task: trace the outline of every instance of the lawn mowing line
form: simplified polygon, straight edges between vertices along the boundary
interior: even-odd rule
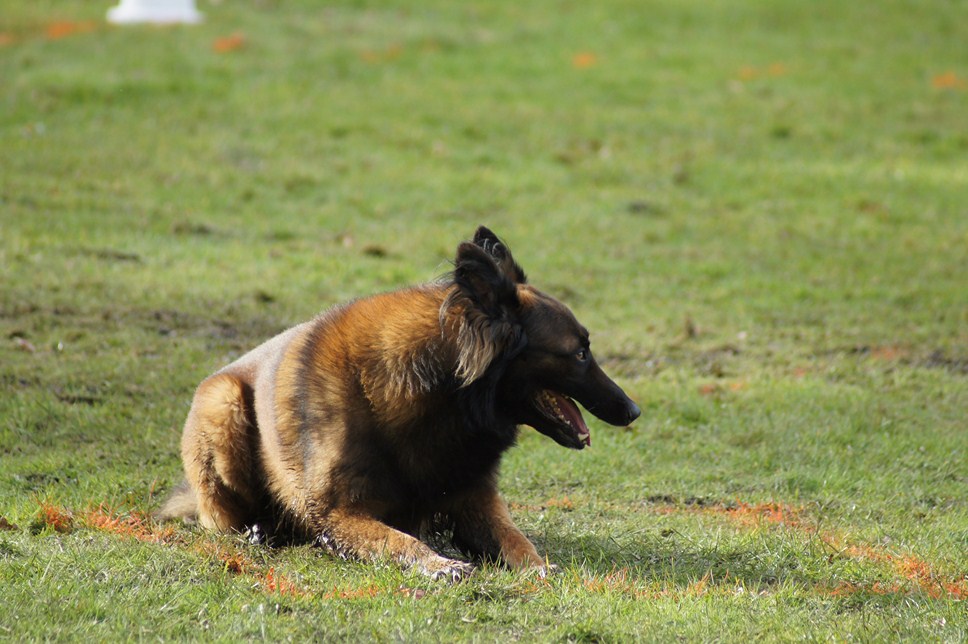
[[[939,575],[931,564],[915,554],[899,555],[892,553],[881,547],[868,544],[845,544],[842,538],[832,533],[820,535],[821,540],[836,551],[837,555],[844,555],[850,559],[870,561],[890,567],[892,571],[932,599],[951,599],[961,601],[968,599],[968,579]],[[892,594],[901,592],[900,584],[896,582],[886,587],[875,581],[871,586],[861,589],[876,594]],[[856,585],[845,582],[849,588]],[[832,590],[841,589],[839,585]]]
[[[803,508],[774,502],[753,505],[738,501],[731,505],[720,503],[685,506],[668,503],[654,507],[652,511],[667,515],[683,513],[722,516],[746,528],[756,528],[764,523],[778,525],[794,531],[817,536],[822,543],[834,550],[834,554],[854,560],[865,560],[888,567],[894,573],[932,599],[949,599],[960,601],[968,599],[968,581],[965,577],[943,576],[936,572],[933,565],[915,554],[899,555],[874,544],[851,544],[839,534],[830,530],[820,532],[817,527],[805,524],[800,518]],[[868,585],[843,582],[830,589],[817,588],[835,596],[856,592],[870,592],[874,594],[904,594],[902,584],[897,582],[888,586],[878,582]]]
[[[319,598],[325,600],[347,600],[372,599],[381,594],[389,594],[407,598],[420,599],[427,595],[426,591],[401,585],[392,591],[372,584],[355,588],[343,588],[335,587],[322,594],[315,593],[304,587],[300,587],[287,576],[276,571],[273,566],[267,568],[256,563],[242,551],[225,551],[221,543],[202,539],[192,543],[179,535],[173,526],[158,526],[147,514],[137,511],[125,513],[107,508],[102,504],[79,515],[44,501],[39,511],[38,522],[59,532],[70,532],[77,525],[143,542],[173,547],[178,546],[190,546],[192,551],[206,558],[220,561],[225,570],[233,574],[247,576],[255,582],[253,586],[268,594],[300,598]]]
[[[67,509],[58,507],[45,501],[41,505],[38,516],[38,523],[48,526],[59,532],[69,532],[78,524],[91,529],[113,534],[143,542],[168,546],[189,545],[173,526],[158,527],[147,514],[136,511],[123,513],[106,508],[103,504],[77,515]],[[278,573],[271,567],[266,571],[241,552],[224,553],[219,543],[202,540],[191,544],[193,551],[206,557],[218,559],[229,573],[246,575],[255,580],[256,586],[268,593],[295,597],[312,596],[307,590],[301,589],[284,575]]]
[[[734,505],[717,504],[687,507],[665,505],[653,509],[660,514],[684,513],[723,516],[745,527],[756,527],[765,521],[796,531],[816,535],[839,556],[885,565],[920,592],[933,599],[949,599],[960,601],[968,599],[968,581],[963,578],[939,576],[928,561],[914,555],[899,556],[872,544],[848,544],[832,530],[820,534],[814,527],[805,525],[798,517],[802,509],[775,503],[754,505],[738,502]],[[135,511],[125,515],[100,505],[79,515],[44,500],[38,512],[38,522],[58,532],[70,532],[77,523],[92,529],[115,534],[143,542],[172,546],[188,544],[171,525],[157,529],[148,515]],[[254,586],[269,594],[311,598],[318,596],[323,600],[346,599],[371,599],[386,591],[373,584],[357,588],[334,588],[320,595],[298,585],[286,576],[256,563],[242,551],[225,552],[221,543],[202,540],[191,544],[193,551],[207,558],[219,560],[228,572],[247,576],[255,581]],[[708,595],[715,590],[724,595],[742,593],[743,586],[732,588],[713,582],[710,573],[691,583],[683,590],[639,586],[629,578],[628,568],[622,568],[602,576],[576,577],[575,581],[591,593],[615,593],[631,595],[637,599],[696,597]],[[878,581],[871,584],[841,582],[834,586],[816,585],[812,591],[836,597],[864,593],[881,595],[906,594],[901,580],[887,585]],[[419,590],[400,586],[392,594],[418,599],[424,596]],[[527,594],[542,592],[540,585],[530,580],[524,587]],[[546,588],[549,580],[542,580]]]
[[[724,597],[748,595],[756,597],[766,597],[783,593],[784,589],[749,590],[742,582],[736,584],[730,583],[728,573],[718,582],[713,579],[711,572],[680,589],[666,585],[659,587],[630,578],[628,568],[621,568],[605,575],[593,575],[589,577],[575,577],[575,583],[591,594],[619,594],[638,600],[671,599],[677,601],[687,598],[695,598],[711,596]],[[892,583],[877,581],[870,584],[842,581],[833,586],[821,584],[805,585],[799,588],[814,596],[843,597],[862,594],[879,595],[896,595],[904,597],[923,595],[931,599],[963,601],[968,597],[964,581],[948,581],[928,582],[924,580],[915,580],[915,588],[898,580]],[[536,594],[546,590],[534,582],[528,582],[524,588],[526,594]]]

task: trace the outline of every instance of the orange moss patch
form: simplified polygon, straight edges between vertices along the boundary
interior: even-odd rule
[[[686,589],[685,594],[689,596],[698,597],[707,594],[711,578],[710,574],[708,572],[704,577],[688,585]]]
[[[218,543],[204,542],[195,548],[200,553],[215,559],[223,565],[225,570],[233,574],[250,577],[254,580],[255,586],[267,593],[291,597],[308,597],[313,595],[306,589],[299,586],[287,576],[271,567],[266,570],[241,551],[225,550]]]
[[[781,63],[771,63],[767,68],[767,75],[774,77],[777,77],[786,75],[788,70],[785,64]]]
[[[831,546],[841,550],[841,554],[853,559],[862,559],[881,563],[891,561],[891,556],[881,549],[871,546],[863,544],[854,544],[844,547],[840,547],[840,540],[831,535],[823,535],[824,542]]]
[[[777,524],[796,529],[813,529],[805,527],[800,518],[802,507],[795,507],[774,502],[757,504],[753,505],[739,502],[735,507],[727,507],[722,510],[729,517],[742,522],[757,525],[763,523]]]
[[[801,516],[803,508],[774,502],[751,504],[738,501],[734,504],[730,505],[720,503],[705,505],[689,505],[685,506],[671,505],[661,505],[654,508],[655,513],[668,515],[682,513],[705,514],[723,516],[748,526],[756,526],[764,524],[776,524],[798,529],[813,531],[811,527],[804,525]]]
[[[99,29],[99,23],[95,21],[80,21],[62,20],[43,25],[39,25],[26,32],[14,33],[5,31],[0,33],[0,47],[10,46],[24,40],[38,38],[49,40],[60,40],[71,36],[93,32]]]
[[[77,34],[92,32],[97,29],[97,23],[90,21],[77,22],[73,21],[58,21],[49,24],[46,28],[45,33],[47,39],[52,40],[57,40]]]
[[[82,517],[83,522],[88,526],[96,529],[133,538],[143,542],[160,543],[172,543],[178,540],[177,533],[173,526],[159,526],[153,523],[149,516],[139,512],[133,512],[126,515],[115,512],[101,505],[96,508],[85,513]]]
[[[870,348],[870,357],[875,360],[892,362],[901,359],[909,357],[910,353],[908,350],[898,346],[876,346]]]
[[[968,600],[968,579],[964,578],[945,581],[940,582],[941,587],[950,598],[964,601]]]
[[[185,543],[173,526],[157,525],[148,515],[138,512],[123,513],[109,509],[102,505],[76,516],[68,510],[45,501],[41,503],[38,512],[38,523],[60,532],[70,532],[77,522],[92,529],[114,534],[144,542],[171,545]],[[271,567],[266,571],[243,552],[225,548],[220,542],[202,541],[193,545],[192,549],[203,556],[218,561],[229,573],[252,577],[258,586],[268,593],[296,597],[310,596],[309,592],[299,587],[290,579]]]
[[[878,582],[868,585],[843,582],[832,588],[817,588],[818,592],[838,596],[864,592],[875,594],[905,594],[916,591],[932,598],[962,600],[968,599],[968,578],[941,575],[929,562],[912,554],[895,554],[883,547],[871,544],[848,544],[836,532],[826,531],[817,536],[840,556],[856,560],[865,560],[889,567],[893,573],[899,577],[898,581],[891,583]],[[802,518],[803,508],[774,502],[757,504],[737,503],[733,505],[717,504],[691,506],[661,505],[653,509],[658,514],[692,513],[723,516],[746,527],[755,527],[767,523],[810,534],[817,534],[816,527],[806,524]],[[700,589],[699,581],[692,585]]]
[[[525,594],[535,594],[543,591],[549,589],[551,585],[547,577],[534,579],[529,579],[522,584],[521,591]]]
[[[774,78],[784,76],[788,74],[788,67],[783,63],[778,62],[770,64],[764,68],[747,65],[740,67],[737,73],[737,78],[742,81],[749,81],[764,77],[770,77]]]
[[[296,597],[306,596],[308,592],[298,587],[292,580],[270,567],[267,572],[243,552],[225,548],[221,544],[209,541],[203,541],[194,545],[193,549],[201,555],[219,562],[226,571],[232,574],[249,576],[253,578],[258,586],[268,593]],[[170,545],[181,542],[174,527],[170,526],[158,526],[146,515],[136,512],[123,515],[100,506],[83,515],[84,523],[91,528],[135,539],[140,541]]]
[[[758,77],[759,73],[755,67],[749,66],[742,66],[738,71],[737,75],[739,79],[745,81],[752,80]]]
[[[249,574],[260,573],[261,569],[249,558],[241,551],[226,550],[221,544],[207,541],[199,543],[195,546],[195,550],[202,555],[216,560],[220,562],[226,571],[235,574]]]
[[[225,568],[230,572],[237,574],[243,574],[248,572],[252,567],[250,560],[240,553],[234,553],[230,554],[224,555],[220,558],[224,564]]]
[[[931,83],[933,88],[938,89],[960,89],[958,90],[968,89],[968,80],[961,78],[954,71],[949,71],[933,77]]]
[[[553,498],[548,500],[545,504],[546,507],[554,507],[566,510],[572,510],[574,506],[568,495],[560,498]]]
[[[611,592],[627,594],[634,591],[633,585],[629,582],[627,569],[623,568],[614,571],[602,577],[594,577],[582,580],[583,585],[589,592],[598,593]]]
[[[955,581],[943,581],[939,580],[928,584],[917,581],[913,583],[891,582],[875,582],[869,585],[842,582],[832,588],[817,587],[816,592],[834,597],[845,597],[860,594],[883,595],[901,595],[906,596],[916,592],[933,599],[945,599],[959,601],[968,600],[968,584],[965,580]]]
[[[295,585],[291,580],[281,573],[276,573],[275,569],[271,567],[262,577],[261,582],[262,587],[269,593],[278,594],[285,596],[298,597],[303,597],[308,595],[307,591]]]
[[[842,549],[841,553],[852,559],[859,559],[871,561],[891,567],[896,574],[906,581],[909,588],[913,588],[933,599],[945,598],[959,600],[968,600],[968,582],[965,578],[947,577],[937,572],[930,563],[912,554],[900,555],[892,553],[883,548],[869,545],[851,545]],[[870,587],[863,589],[872,592],[876,590],[897,593],[902,592],[901,584],[894,584],[889,587],[881,585],[878,590]],[[823,540],[831,546],[839,542],[833,537],[825,536]]]
[[[698,389],[698,393],[703,396],[709,397],[717,395],[721,392],[721,388],[717,384],[713,383],[708,383],[701,385]]]
[[[576,69],[587,69],[596,66],[598,63],[598,57],[596,54],[589,52],[579,52],[572,57],[572,66]]]
[[[850,582],[842,582],[831,588],[821,586],[814,589],[816,592],[834,597],[847,597],[859,594],[887,595],[896,594],[900,594],[902,591],[899,584],[885,584],[881,582],[876,582],[870,585],[855,584]]]
[[[743,391],[748,387],[748,383],[743,380],[737,380],[726,383],[707,383],[700,386],[697,391],[701,395],[707,397],[716,397],[726,392],[737,393]]]
[[[73,514],[65,508],[56,506],[46,501],[41,503],[38,513],[37,520],[42,526],[48,527],[60,533],[67,533],[72,531],[74,526],[74,519]]]
[[[227,53],[241,49],[246,46],[247,40],[244,34],[238,32],[228,36],[218,38],[213,42],[212,49],[217,53]]]
[[[402,56],[404,52],[404,48],[396,43],[383,50],[363,50],[359,55],[361,60],[366,63],[375,64],[390,62],[396,60]]]

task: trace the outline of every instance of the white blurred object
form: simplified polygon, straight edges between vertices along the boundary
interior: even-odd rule
[[[200,23],[203,15],[195,8],[194,0],[120,0],[118,6],[109,9],[107,13],[108,22],[119,24],[146,23],[159,23],[163,24],[180,23]]]

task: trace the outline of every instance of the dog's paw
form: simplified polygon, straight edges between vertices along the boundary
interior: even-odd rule
[[[540,565],[536,565],[528,568],[524,571],[527,576],[535,576],[540,579],[545,579],[561,571],[557,565],[548,563],[545,563]]]
[[[265,528],[260,523],[253,523],[242,535],[248,540],[250,544],[258,546],[265,546],[269,545],[269,536]]]
[[[443,580],[453,583],[459,582],[471,575],[475,569],[473,565],[468,563],[437,556],[435,559],[429,562],[422,563],[419,567],[420,572],[435,581]]]

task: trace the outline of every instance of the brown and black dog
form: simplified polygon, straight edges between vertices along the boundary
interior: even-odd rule
[[[544,569],[544,560],[513,522],[496,486],[501,454],[515,442],[520,424],[528,424],[567,448],[581,449],[590,443],[590,432],[572,398],[608,424],[627,425],[639,416],[639,407],[600,369],[589,349],[589,334],[565,305],[529,285],[506,245],[482,226],[471,241],[458,245],[454,272],[446,280],[353,301],[278,335],[200,383],[183,431],[182,454],[187,479],[159,513],[164,518],[196,519],[207,529],[244,532],[273,508],[304,533],[339,555],[374,560],[385,556],[434,578],[459,579],[473,569],[469,564],[441,556],[418,538],[432,528],[452,535],[455,547],[473,558],[495,560],[512,567]]]

